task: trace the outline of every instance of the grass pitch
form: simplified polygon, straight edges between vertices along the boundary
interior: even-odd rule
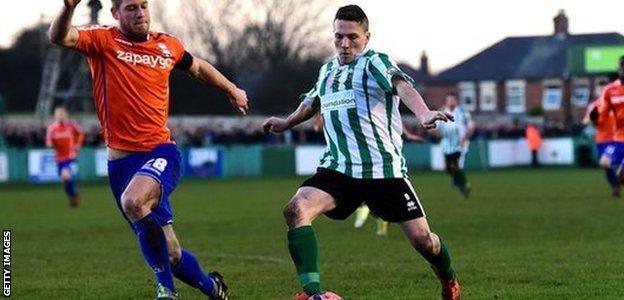
[[[612,199],[600,170],[556,169],[516,169],[467,173],[474,189],[473,196],[466,201],[450,188],[449,179],[442,173],[415,173],[410,177],[425,207],[432,229],[444,238],[460,276],[465,299],[621,299],[624,295],[624,199]],[[69,209],[60,185],[0,185],[1,228],[12,229],[12,247],[13,297],[17,299],[150,299],[154,296],[153,280],[150,270],[145,266],[132,233],[118,211],[106,182],[80,185],[83,202],[79,209]],[[287,250],[281,209],[303,178],[260,178],[256,179],[184,180],[172,197],[176,217],[174,226],[183,247],[195,252],[206,271],[217,270],[224,274],[234,299],[287,299],[300,288]],[[370,220],[362,230],[352,229],[352,218],[344,222],[332,221],[322,216],[315,224],[320,246],[320,262],[323,288],[336,291],[347,299],[438,299],[439,285],[426,263],[408,244],[398,227],[391,225],[388,237],[376,237],[374,221]],[[182,299],[203,299],[199,292],[176,281]]]

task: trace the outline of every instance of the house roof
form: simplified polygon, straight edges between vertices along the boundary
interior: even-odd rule
[[[524,37],[512,37],[506,38],[464,61],[440,73],[431,80],[437,82],[453,82],[467,80],[500,80],[516,78],[533,78],[566,77],[575,73],[570,67],[568,55],[576,48],[594,45],[598,46],[619,45],[624,44],[624,36],[615,32],[609,33],[565,35],[534,36]]]
[[[418,83],[422,83],[426,81],[430,78],[430,75],[426,72],[421,69],[416,69],[412,67],[412,66],[406,63],[399,63],[398,65],[400,69],[413,79],[414,81]]]

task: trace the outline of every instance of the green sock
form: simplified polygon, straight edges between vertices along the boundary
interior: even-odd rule
[[[304,291],[309,295],[313,295],[321,291],[320,282],[320,278],[318,262],[318,248],[317,241],[314,230],[311,226],[301,226],[303,227],[294,228],[289,230],[287,235],[288,239],[288,246],[291,256],[296,268],[299,279]]]
[[[446,247],[441,238],[440,239],[440,251],[438,255],[433,257],[429,256],[425,256],[426,260],[433,266],[436,272],[441,279],[445,281],[449,281],[453,279],[455,275],[455,271],[453,269],[451,265],[451,258]]]

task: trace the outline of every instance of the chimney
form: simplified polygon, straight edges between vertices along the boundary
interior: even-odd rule
[[[102,8],[102,4],[101,4],[100,0],[91,0],[87,3],[90,8],[90,20],[91,24],[98,24],[98,18],[99,12]]]
[[[420,58],[420,70],[427,76],[429,76],[428,58],[425,51],[423,51]]]
[[[560,9],[557,15],[553,18],[554,24],[554,34],[556,35],[560,35],[565,36],[569,34],[568,26],[569,24],[568,19],[563,9]]]

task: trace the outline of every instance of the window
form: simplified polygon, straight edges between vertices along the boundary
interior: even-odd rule
[[[556,86],[549,86],[544,89],[543,93],[542,102],[542,107],[546,110],[559,110],[561,107],[561,101],[562,95],[561,88]]]
[[[588,104],[590,96],[590,81],[586,78],[573,78],[572,83],[572,87],[571,102],[574,106],[579,107],[586,107]]]
[[[525,86],[526,84],[524,80],[508,80],[506,83],[506,108],[508,113],[524,113],[526,109],[525,104]]]
[[[562,81],[557,79],[552,79],[548,80],[543,81],[542,106],[544,110],[558,110],[561,108],[562,96]]]
[[[585,107],[588,105],[589,99],[589,87],[587,86],[578,86],[574,88],[572,97],[572,101],[576,107]]]
[[[483,111],[492,111],[496,110],[497,104],[496,82],[492,81],[485,81],[479,83],[480,109]]]
[[[469,111],[474,111],[476,108],[476,90],[474,82],[459,82],[459,92],[460,102],[463,108]]]

